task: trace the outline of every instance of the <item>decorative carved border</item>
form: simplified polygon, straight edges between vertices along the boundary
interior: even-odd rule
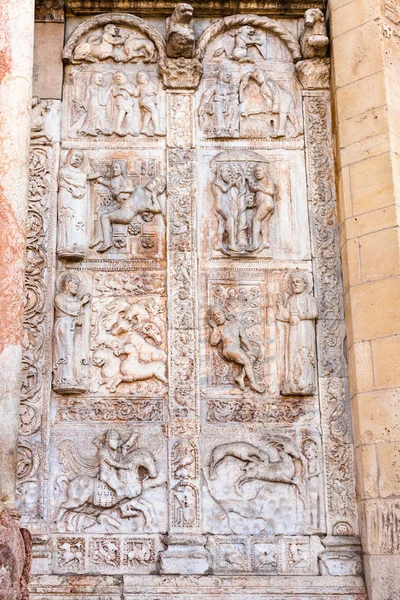
[[[311,238],[315,287],[319,305],[319,318],[317,322],[317,336],[319,384],[324,450],[327,499],[327,520],[328,534],[345,535],[354,535],[358,529],[355,493],[354,452],[352,440],[350,408],[345,350],[345,329],[339,243],[336,209],[329,91],[304,91],[304,102],[306,151]]]

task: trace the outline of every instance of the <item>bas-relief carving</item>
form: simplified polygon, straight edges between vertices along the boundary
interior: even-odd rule
[[[194,49],[195,43],[194,32],[191,26],[191,22],[193,15],[193,7],[189,4],[180,2],[174,11],[171,17],[167,18],[166,25],[166,41],[167,53],[170,58],[192,58],[194,54]]]
[[[35,0],[35,21],[58,22],[64,22],[64,0]]]
[[[152,138],[161,136],[165,136],[164,126],[165,96],[161,94],[157,75],[154,67],[150,70],[135,68],[114,68],[97,66],[73,68],[69,71],[67,90],[68,94],[65,108],[67,119],[66,127],[68,137],[76,139],[95,139],[105,137],[109,139],[140,137]]]
[[[290,328],[287,337],[285,356],[285,376],[281,384],[281,395],[313,395],[316,390],[315,376],[316,370],[315,335],[314,322],[317,316],[317,307],[315,299],[311,296],[312,286],[312,279],[310,274],[303,272],[292,272],[286,279],[286,302],[283,295],[279,293],[276,300],[277,306],[277,320],[288,323]]]
[[[65,474],[55,478],[54,483],[57,506],[55,517],[57,530],[61,532],[158,531],[162,530],[165,517],[165,477],[160,462],[151,451],[141,445],[139,433],[133,432],[121,434],[117,429],[110,429],[90,441],[98,449],[90,454],[82,452],[75,441],[66,438],[57,443],[58,457],[62,470]]]
[[[255,443],[241,440],[237,430],[236,434],[239,439],[215,446],[209,437],[205,436],[202,449],[207,458],[203,455],[203,512],[203,522],[207,530],[215,534],[285,534],[308,533],[320,531],[323,526],[322,501],[321,453],[318,443],[314,441],[314,435],[308,430],[281,433],[272,431],[267,432]],[[310,447],[311,442],[315,443],[315,447]],[[280,518],[285,514],[285,519]]]
[[[77,394],[86,392],[85,377],[82,372],[87,364],[87,358],[85,354],[85,342],[81,331],[85,332],[85,306],[90,302],[90,295],[86,290],[85,281],[76,273],[67,272],[60,273],[57,280],[57,293],[54,298],[55,306],[54,333],[53,360],[54,367],[53,388],[58,394]]]

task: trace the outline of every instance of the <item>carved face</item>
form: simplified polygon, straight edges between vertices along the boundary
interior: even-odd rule
[[[119,445],[119,436],[117,432],[113,430],[110,430],[106,435],[106,442],[109,448],[113,449],[114,450],[118,449]]]
[[[113,79],[116,84],[119,85],[120,85],[126,82],[127,81],[127,77],[125,73],[121,72],[116,72],[114,75]]]
[[[69,162],[71,166],[76,167],[80,167],[83,162],[83,154],[81,150],[75,150],[71,153]]]
[[[223,310],[221,309],[214,309],[211,314],[211,317],[214,322],[219,326],[224,324],[226,320],[226,318]]]
[[[254,170],[254,177],[258,180],[262,180],[265,175],[265,171],[263,166],[259,165],[257,165]]]
[[[93,74],[93,83],[99,86],[101,86],[102,85],[104,80],[103,75],[102,73],[98,72],[97,72]]]
[[[76,296],[78,292],[79,288],[79,283],[76,279],[72,279],[68,281],[66,285],[66,291],[70,293],[72,296]]]
[[[293,275],[291,279],[291,285],[293,293],[298,294],[303,293],[306,288],[306,281],[301,277],[297,275]]]
[[[225,183],[229,183],[231,179],[231,170],[229,166],[227,164],[226,166],[222,166],[220,170],[220,175],[223,180]]]
[[[303,443],[303,453],[305,457],[309,460],[313,460],[315,457],[316,459],[317,451],[316,443],[310,440]]]
[[[189,24],[192,18],[193,14],[193,7],[190,5],[185,3],[181,3],[176,7],[175,12],[175,17],[177,22],[185,24]]]
[[[119,162],[113,162],[112,165],[112,173],[114,177],[116,177],[122,174],[122,171],[121,166]]]
[[[143,84],[148,82],[148,76],[146,72],[144,71],[140,71],[137,75],[137,83],[139,84]]]

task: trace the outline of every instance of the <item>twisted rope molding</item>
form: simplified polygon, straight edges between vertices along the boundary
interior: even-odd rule
[[[63,51],[63,60],[67,62],[72,61],[73,51],[84,35],[97,27],[111,23],[119,25],[125,25],[133,27],[139,30],[149,38],[155,45],[161,59],[166,58],[166,47],[164,39],[155,28],[142,18],[126,13],[108,13],[93,17],[80,25],[73,31],[66,44]]]
[[[302,57],[299,44],[297,40],[289,31],[273,20],[267,17],[262,17],[255,15],[233,15],[218,20],[207,28],[200,37],[197,43],[195,57],[201,60],[203,59],[207,46],[215,37],[235,27],[246,25],[252,25],[261,28],[274,34],[285,42],[292,54],[294,62],[300,61]]]

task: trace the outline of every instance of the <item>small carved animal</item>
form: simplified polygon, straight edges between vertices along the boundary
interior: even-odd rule
[[[145,63],[151,63],[156,61],[156,50],[154,45],[152,41],[141,38],[138,38],[131,34],[126,41],[124,45],[124,52],[126,56],[123,62],[130,62],[135,63],[141,60]]]
[[[184,57],[185,58],[192,58],[194,54],[194,33],[190,24],[193,14],[193,8],[191,5],[184,3],[180,3],[175,9],[171,17],[167,19],[166,28],[167,53],[169,57],[174,58]]]
[[[305,13],[304,30],[300,38],[300,45],[303,58],[309,59],[312,58],[322,58],[326,56],[329,42],[326,29],[323,12],[319,9],[308,9]]]

